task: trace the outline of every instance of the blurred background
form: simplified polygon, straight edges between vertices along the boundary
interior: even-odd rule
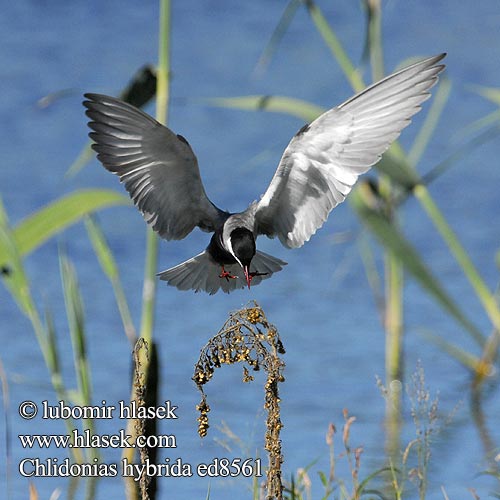
[[[191,378],[200,350],[231,313],[256,299],[280,333],[285,349],[285,383],[281,384],[283,467],[285,480],[309,465],[312,498],[323,498],[326,490],[317,474],[329,471],[329,449],[324,439],[331,421],[337,426],[335,456],[344,450],[341,438],[344,408],[357,418],[350,430],[351,447],[362,447],[360,480],[393,461],[400,462],[407,444],[418,437],[414,416],[427,391],[439,400],[436,413],[425,407],[420,419],[422,435],[429,435],[430,463],[426,468],[425,497],[468,498],[472,487],[482,498],[499,491],[500,398],[497,355],[499,315],[496,299],[500,240],[498,109],[500,101],[499,5],[493,0],[478,2],[329,1],[307,2],[172,1],[169,127],[186,137],[196,153],[208,195],[219,207],[238,212],[264,192],[291,137],[307,120],[297,117],[292,105],[282,113],[238,109],[233,101],[209,102],[207,97],[290,96],[326,109],[339,104],[354,93],[323,22],[327,24],[365,85],[372,82],[372,70],[390,72],[410,59],[447,52],[445,78],[401,137],[402,151],[391,156],[412,165],[429,182],[427,191],[482,278],[482,296],[452,252],[421,200],[386,178],[376,182],[379,190],[388,189],[386,218],[394,229],[387,242],[365,216],[370,207],[361,195],[357,211],[348,202],[336,208],[323,228],[301,249],[289,252],[276,241],[259,239],[259,248],[288,262],[288,267],[254,289],[212,296],[183,292],[158,283],[154,332],[160,367],[159,403],[169,400],[178,407],[178,419],[159,422],[158,433],[176,435],[177,449],[159,450],[159,462],[167,457],[195,465],[217,457],[266,458],[263,448],[265,425],[263,375],[242,386],[240,367],[223,367],[205,389],[212,409],[210,434],[201,441],[197,433],[198,392]],[[86,120],[81,102],[84,91],[119,95],[141,66],[158,64],[158,2],[98,1],[76,2],[20,0],[3,5],[1,64],[2,81],[0,194],[9,223],[3,220],[3,258],[9,236],[24,219],[54,201],[81,189],[105,189],[124,193],[117,180],[95,160],[69,175],[67,171],[88,143]],[[39,326],[39,332],[52,331],[65,390],[79,389],[60,269],[60,252],[73,264],[84,312],[86,353],[92,387],[91,402],[115,404],[130,397],[131,346],[124,332],[112,286],[101,268],[81,218],[33,249],[20,252],[30,295],[41,322],[46,326],[45,311],[50,311],[54,329]],[[18,473],[18,462],[25,457],[68,457],[68,449],[22,449],[17,434],[66,434],[64,421],[22,420],[16,412],[21,401],[58,401],[33,325],[33,313],[16,305],[16,267],[7,259],[0,295],[1,376],[4,394],[0,427],[0,486],[5,499],[28,498],[30,481]],[[132,319],[138,330],[141,316],[146,234],[144,221],[134,207],[121,206],[99,209],[97,219],[115,260]],[[206,498],[252,498],[252,480],[195,477],[159,479],[157,498]],[[30,479],[42,500],[60,491],[61,498],[125,498],[122,477],[100,480],[94,488],[59,477]],[[160,242],[159,270],[166,269],[200,252],[210,238],[197,230],[182,242]],[[404,498],[423,498],[417,454],[406,461]],[[390,371],[390,297],[399,297],[399,357]],[[412,247],[428,275],[402,258],[391,243],[396,234]],[[125,423],[115,420],[95,420],[95,432],[114,435]],[[336,473],[351,487],[351,473],[345,459],[338,458]],[[121,450],[100,449],[101,463],[119,462]],[[405,386],[421,389],[412,403]],[[425,374],[425,391],[411,376]],[[377,488],[383,492],[384,477],[377,477]],[[385,398],[376,378],[389,388]],[[331,498],[344,498],[339,485]],[[154,99],[144,108],[154,115]]]

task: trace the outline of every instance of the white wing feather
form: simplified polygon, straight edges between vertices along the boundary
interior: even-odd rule
[[[277,170],[267,190],[255,207],[256,231],[271,237],[278,236],[283,245],[290,248],[300,247],[322,226],[332,209],[345,199],[360,175],[380,160],[382,154],[410,122],[411,117],[421,109],[420,105],[430,96],[428,91],[437,81],[437,76],[445,66],[437,63],[446,56],[442,54],[424,60],[391,75],[361,92],[339,106],[328,111],[300,131],[291,141],[284,152]]]

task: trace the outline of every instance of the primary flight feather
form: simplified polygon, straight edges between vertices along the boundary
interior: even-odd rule
[[[98,158],[106,169],[118,175],[148,224],[164,239],[182,239],[196,227],[213,234],[208,247],[196,256],[159,274],[160,278],[181,290],[205,291],[212,294],[221,289],[227,293],[259,282],[282,269],[286,262],[257,250],[255,242],[258,235],[277,236],[286,248],[299,248],[323,225],[332,209],[344,200],[360,176],[380,160],[381,156],[421,108],[444,65],[439,64],[446,54],[440,54],[407,67],[374,84],[300,129],[287,146],[269,186],[258,202],[252,202],[244,212],[230,213],[219,209],[208,198],[202,183],[196,157],[187,141],[140,110],[116,98],[98,94],[85,94],[91,139]]]

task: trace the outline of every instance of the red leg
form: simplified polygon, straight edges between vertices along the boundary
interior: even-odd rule
[[[221,266],[221,274],[218,276],[221,278],[226,278],[226,279],[228,282],[230,278],[232,279],[236,279],[237,277],[230,274],[229,272],[225,271],[224,266]]]

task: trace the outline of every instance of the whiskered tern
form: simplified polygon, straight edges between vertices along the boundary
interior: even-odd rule
[[[285,262],[256,249],[256,238],[260,235],[277,237],[286,248],[299,248],[323,225],[332,209],[344,201],[359,177],[379,161],[382,155],[421,108],[444,65],[439,63],[447,54],[441,54],[416,63],[392,74],[355,95],[339,106],[331,109],[300,129],[285,149],[273,178],[259,201],[253,201],[244,212],[232,213],[221,210],[207,197],[200,175],[196,157],[186,138],[176,134],[142,111],[116,98],[92,93],[85,94],[90,134],[97,157],[107,170],[117,174],[148,224],[165,240],[183,239],[196,227],[213,234],[206,249],[194,257],[159,274],[160,279],[181,290],[204,291],[214,295],[220,288],[227,293],[240,288],[257,284],[283,268]]]

